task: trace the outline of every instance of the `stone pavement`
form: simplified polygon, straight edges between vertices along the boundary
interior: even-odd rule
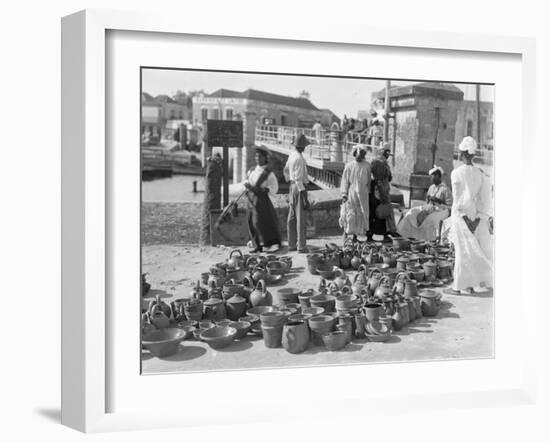
[[[225,349],[213,350],[204,343],[192,339],[183,341],[175,355],[162,359],[151,356],[147,350],[142,351],[142,372],[146,374],[176,372],[310,366],[345,364],[356,364],[410,361],[483,358],[494,357],[494,297],[488,294],[462,295],[458,296],[443,294],[441,308],[437,317],[419,319],[392,336],[386,343],[375,343],[357,339],[338,352],[329,352],[323,347],[311,347],[304,353],[295,355],[287,353],[284,349],[266,349],[261,337],[248,337],[241,341],[236,341]],[[200,247],[165,245],[143,246],[143,271],[149,273],[148,280],[152,286],[152,294],[143,299],[144,306],[159,292],[167,303],[173,298],[189,297],[193,287],[202,272],[208,271],[210,266],[225,259],[231,249],[223,247]],[[280,254],[287,254],[293,257],[293,271],[287,275],[282,283],[268,287],[276,303],[277,291],[285,286],[302,289],[318,287],[320,276],[311,275],[307,270],[306,256],[295,253],[287,253],[283,250]],[[329,236],[309,241],[308,245],[321,247],[328,242],[341,243],[341,237]]]

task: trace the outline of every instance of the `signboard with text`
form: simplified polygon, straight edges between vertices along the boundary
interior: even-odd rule
[[[211,147],[243,147],[243,126],[242,121],[218,120],[207,120],[207,135],[208,145]]]

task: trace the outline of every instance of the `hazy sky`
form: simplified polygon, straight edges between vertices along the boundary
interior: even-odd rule
[[[306,76],[255,74],[149,69],[143,69],[142,74],[142,83],[143,91],[155,96],[161,94],[173,95],[178,89],[187,92],[191,90],[204,89],[207,94],[221,88],[243,91],[250,88],[283,95],[298,96],[301,91],[305,90],[309,92],[312,103],[319,108],[329,108],[337,115],[341,117],[345,114],[349,117],[355,117],[358,110],[370,109],[372,91],[377,91],[385,87],[385,80],[333,78]],[[465,99],[475,100],[475,85],[455,84],[465,92]],[[481,101],[493,101],[493,86],[481,86]],[[394,84],[405,85],[411,82],[396,80]]]

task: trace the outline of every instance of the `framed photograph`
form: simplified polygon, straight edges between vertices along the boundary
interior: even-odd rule
[[[536,303],[534,281],[527,277],[529,210],[536,203],[536,191],[529,190],[513,153],[522,156],[524,170],[535,156],[530,103],[534,96],[534,42],[528,39],[414,32],[394,32],[336,27],[329,32],[287,24],[275,27],[233,26],[201,19],[185,26],[169,17],[87,10],[63,18],[63,133],[62,422],[85,432],[177,426],[221,424],[324,415],[325,404],[340,415],[419,409],[532,403],[535,386],[533,352],[535,325],[525,306]],[[224,413],[225,407],[241,407],[248,412],[237,416]],[[518,201],[518,212],[510,217],[509,200]],[[522,324],[522,338],[513,330],[512,323]],[[194,403],[182,410],[182,400]]]

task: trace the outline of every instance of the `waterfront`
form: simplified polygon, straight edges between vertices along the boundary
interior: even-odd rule
[[[204,195],[204,185],[205,181],[204,176],[188,175],[174,175],[170,177],[158,178],[148,181],[142,181],[142,202],[194,202],[198,203],[203,201]],[[193,193],[193,182],[197,181],[197,193]]]

